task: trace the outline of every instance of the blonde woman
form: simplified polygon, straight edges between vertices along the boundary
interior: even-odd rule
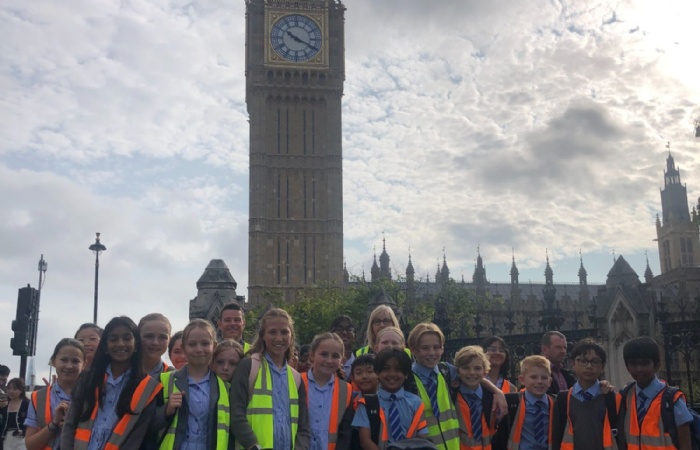
[[[360,348],[355,352],[355,356],[358,356],[369,353],[373,353],[376,342],[377,335],[383,328],[392,327],[400,328],[398,320],[392,308],[386,305],[380,305],[374,309],[370,315],[367,328],[366,337],[366,345]]]

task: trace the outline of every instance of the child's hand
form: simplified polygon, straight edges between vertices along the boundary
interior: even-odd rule
[[[610,392],[614,392],[615,391],[615,387],[607,380],[603,380],[600,383],[601,394],[606,394]]]
[[[494,398],[492,410],[492,413],[496,415],[497,420],[500,420],[507,414],[508,408],[504,393],[499,390],[498,392],[494,393]]]
[[[166,408],[166,417],[170,417],[174,415],[178,408],[182,407],[183,399],[183,392],[178,392],[170,395]]]
[[[53,413],[53,419],[54,423],[58,425],[59,427],[63,426],[67,412],[69,408],[69,402],[63,400],[55,409]]]

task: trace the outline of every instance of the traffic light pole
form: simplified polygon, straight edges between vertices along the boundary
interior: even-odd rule
[[[36,298],[34,316],[34,326],[33,335],[29,337],[32,341],[32,345],[30,349],[30,356],[34,356],[36,353],[36,349],[38,337],[38,324],[39,320],[40,304],[41,292],[43,285],[43,276],[47,269],[47,262],[43,258],[43,254],[41,254],[40,260],[38,264],[39,280]]]

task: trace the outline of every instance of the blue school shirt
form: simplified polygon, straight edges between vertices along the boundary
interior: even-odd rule
[[[547,450],[548,446],[547,444],[542,444],[536,441],[534,433],[535,429],[535,418],[538,408],[537,401],[540,400],[544,401],[547,406],[545,410],[545,423],[549,424],[550,419],[549,414],[549,398],[545,393],[539,398],[527,391],[525,391],[525,401],[526,413],[522,429],[521,437],[521,441],[519,446],[519,450]],[[547,426],[547,433],[549,429]]]
[[[583,402],[587,401],[583,395],[584,390],[579,383],[580,382],[576,382],[573,387],[572,395],[574,396],[579,400]],[[592,395],[593,399],[594,398],[601,394],[600,387],[600,383],[597,379],[596,382],[592,386],[584,391]]]
[[[56,407],[63,401],[71,402],[71,396],[67,394],[62,390],[57,382],[51,386],[50,400],[50,407],[52,415]],[[24,423],[25,427],[31,427],[38,428],[37,413],[32,402],[30,400],[27,415]],[[60,435],[62,428],[59,428],[54,435],[54,442],[52,447],[54,450],[58,450],[60,443]],[[44,417],[44,411],[42,411],[40,416]]]
[[[309,391],[307,394],[308,402],[309,422],[312,433],[310,450],[327,450],[328,446],[328,434],[331,410],[333,399],[333,388],[336,381],[334,376],[323,386],[319,385],[313,376],[312,370],[308,370]]]
[[[350,380],[351,382],[351,374],[352,376],[351,368],[353,362],[356,358],[353,352],[351,354],[350,358],[347,359],[343,366],[343,370],[345,373],[345,380],[349,382]]]
[[[211,370],[200,381],[196,381],[190,376],[188,376],[188,393],[186,400],[189,414],[188,415],[187,432],[184,440],[182,444],[182,450],[207,450],[208,420],[208,413],[210,398],[210,380]]]
[[[277,367],[267,352],[265,352],[265,358],[269,364],[272,381],[272,393],[273,407],[274,429],[274,448],[277,449],[287,450],[292,448],[293,437],[291,435],[290,394],[289,393],[287,368],[286,360],[282,368]]]
[[[651,383],[642,390],[635,382],[636,394],[637,401],[639,398],[638,396],[640,391],[645,393],[644,394],[648,397],[645,403],[646,408],[648,409],[652,401],[666,385],[655,376]],[[674,405],[674,411],[675,421],[677,425],[682,425],[692,421],[693,419],[688,409],[684,399],[680,398]]]
[[[110,363],[106,368],[107,379],[105,383],[104,396],[104,401],[98,411],[93,426],[90,440],[88,446],[88,450],[98,450],[103,449],[112,432],[112,431],[118,420],[116,408],[119,398],[124,386],[131,375],[131,369],[127,370],[124,374],[115,379],[113,376]]]
[[[422,403],[421,397],[407,392],[402,387],[398,392],[392,393],[384,390],[380,387],[377,393],[380,406],[384,411],[388,427],[388,413],[391,402],[391,394],[396,395],[396,400],[402,427],[407,432],[412,423],[415,413]],[[370,428],[370,422],[364,404],[359,404],[352,423],[352,427],[361,428]],[[424,436],[428,434],[428,430],[425,426],[417,431],[417,436]],[[389,442],[393,442],[390,430],[389,433]]]

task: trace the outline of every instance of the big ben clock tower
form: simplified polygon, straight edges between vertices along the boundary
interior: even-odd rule
[[[275,301],[281,294],[286,301],[293,301],[300,290],[315,284],[340,283],[343,275],[342,142],[341,103],[344,79],[344,5],[338,0],[246,0],[246,98],[250,127],[249,291],[249,299],[254,305],[269,296]]]

